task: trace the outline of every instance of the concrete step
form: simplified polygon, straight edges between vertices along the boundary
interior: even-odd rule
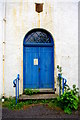
[[[39,89],[40,93],[39,91],[40,95],[41,93],[43,94],[47,94],[50,93],[48,94],[52,93],[55,94],[55,91],[52,89]]]
[[[39,91],[38,95],[39,94],[55,94],[55,91],[52,89],[38,89]],[[37,90],[37,89],[36,88],[36,90]],[[24,93],[23,92],[23,94],[24,94]]]
[[[50,99],[55,98],[59,95],[55,94],[40,94],[28,95],[23,95],[25,94],[21,95],[19,98],[19,101],[24,101],[32,99],[33,100],[37,100],[40,99],[38,100],[43,99]]]

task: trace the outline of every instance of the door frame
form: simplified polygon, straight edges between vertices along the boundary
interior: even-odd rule
[[[53,84],[53,88],[55,91],[55,87],[56,83],[55,85],[56,81],[56,74],[55,70],[56,72],[55,65],[55,47],[54,40],[51,34],[51,33],[44,29],[38,28],[37,28],[30,30],[25,36],[23,42],[23,91],[24,89],[24,46],[29,47],[33,46],[31,47],[35,47],[39,46],[37,47],[41,46],[39,47],[46,46],[44,47],[52,46],[53,48],[53,58],[54,62],[53,67],[54,71],[53,69],[54,73],[53,72],[54,76],[53,75],[54,79]],[[42,33],[42,31],[49,35],[51,41],[52,42],[47,44],[41,43],[37,43],[39,44],[33,43],[25,43],[26,38],[34,31],[35,33],[37,31],[41,31]]]

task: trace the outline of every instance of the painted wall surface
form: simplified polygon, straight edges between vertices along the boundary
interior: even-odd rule
[[[5,58],[4,71],[5,91],[4,91],[6,96],[14,96],[13,80],[16,78],[18,73],[20,74],[20,93],[24,92],[23,91],[23,40],[26,33],[30,30],[34,28],[43,28],[49,31],[53,36],[55,40],[55,44],[56,48],[55,51],[56,66],[58,65],[62,66],[63,72],[63,76],[66,77],[67,80],[69,85],[71,86],[75,83],[78,87],[78,2],[75,0],[66,0],[65,2],[62,0],[56,0],[58,1],[52,0],[43,0],[44,5],[43,6],[43,13],[42,11],[39,15],[35,10],[35,2],[39,2],[36,0],[18,0],[17,2],[12,0],[11,1],[7,0],[6,5],[6,34],[5,43],[6,41],[5,48]],[[0,21],[0,28],[2,25],[2,21]],[[0,9],[4,6],[2,5],[0,5]],[[3,33],[0,33],[0,39],[2,34]],[[0,10],[0,14],[2,14],[1,10]],[[1,45],[1,41],[0,43]],[[1,50],[1,46],[0,48]]]
[[[3,39],[3,13],[2,15],[3,7],[3,3],[0,3],[0,98],[2,95],[2,90],[3,82],[2,84],[3,80],[3,68],[2,55],[3,54],[2,51],[3,48],[2,47],[3,41],[2,43]]]
[[[75,2],[70,2],[72,3],[68,2],[64,3],[65,2],[62,2],[58,3],[55,9],[57,12],[55,12],[56,16],[55,19],[57,18],[57,22],[56,19],[54,23],[55,28],[54,31],[55,35],[56,47],[56,63],[61,65],[63,70],[63,76],[67,78],[68,83],[70,86],[70,87],[74,84],[78,85],[78,4]],[[57,7],[57,10],[56,9]]]

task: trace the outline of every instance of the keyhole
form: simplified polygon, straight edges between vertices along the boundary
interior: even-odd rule
[[[39,71],[40,73],[40,69],[39,67]]]

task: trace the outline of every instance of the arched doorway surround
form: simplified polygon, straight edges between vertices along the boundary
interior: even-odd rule
[[[23,91],[26,88],[34,89],[38,89],[40,88],[44,89],[47,88],[47,89],[49,88],[53,88],[54,91],[54,40],[51,34],[47,30],[39,28],[35,28],[37,29],[33,29],[26,34],[24,38],[23,45]]]

